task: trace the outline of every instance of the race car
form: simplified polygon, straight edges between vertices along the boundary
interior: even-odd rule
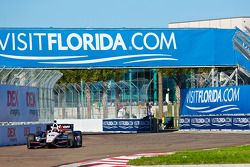
[[[82,135],[81,131],[73,131],[73,124],[58,124],[56,128],[54,125],[55,124],[48,124],[46,127],[46,131],[40,131],[35,134],[29,134],[27,137],[27,147],[28,149],[42,147],[71,147],[69,148],[76,147],[82,147]]]

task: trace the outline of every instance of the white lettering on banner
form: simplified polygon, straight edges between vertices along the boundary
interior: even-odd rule
[[[39,49],[40,50],[42,50],[42,36],[46,36],[46,34],[44,33],[34,33],[33,35],[38,37]]]
[[[19,42],[24,46],[22,47],[18,46],[17,49],[21,51],[23,51],[27,49],[27,44],[24,40],[24,39],[21,38],[21,36],[26,37],[26,34],[22,33],[18,34],[18,38],[17,36]]]
[[[88,46],[90,49],[91,50],[95,50],[95,49],[92,43],[93,41],[93,36],[91,34],[85,33],[85,35],[83,35],[83,41],[85,41],[83,44],[83,48],[84,50],[88,50]],[[96,39],[97,39],[96,43],[98,43],[96,46],[96,49],[97,47],[99,51],[99,37],[98,39],[97,35],[99,34],[95,34]]]
[[[177,49],[177,46],[174,32],[171,32],[168,38],[164,32],[158,33],[151,32],[145,33],[137,32],[131,35],[130,43],[125,43],[122,34],[120,33],[113,34],[111,35],[107,33],[97,33],[93,34],[87,33],[71,33],[66,35],[61,33],[42,33],[38,32],[30,33],[8,33],[5,35],[1,35],[0,42],[0,51],[5,51],[11,48],[14,51],[32,51],[34,48],[40,51],[45,50],[51,51],[56,50],[62,51],[71,50],[75,51],[82,50],[118,50],[116,49],[128,50],[128,48],[138,50],[145,50],[143,49],[152,50],[169,50],[170,48]]]
[[[242,117],[244,118],[238,117],[240,118],[233,118],[233,123],[245,123],[249,124],[249,118],[246,118]]]
[[[4,43],[4,45],[1,39],[0,40],[0,44],[1,50],[5,50],[7,45],[7,43],[9,40],[10,33],[9,32],[6,36]]]
[[[120,46],[124,49],[122,50],[127,50],[126,46],[120,33],[118,33],[115,40],[114,44],[114,48],[113,46],[112,50],[116,50],[118,45],[119,46]]]
[[[132,37],[132,43],[133,47],[137,50],[143,50],[143,46],[140,46],[139,48],[139,46],[135,44],[135,38],[138,36],[142,36],[142,33],[135,33]]]
[[[62,43],[62,39],[61,34],[58,34],[58,50],[68,50],[68,47],[67,46],[63,46]]]
[[[101,33],[99,38],[100,40],[100,44],[99,42],[100,46],[100,50],[110,50],[111,49],[113,44],[113,40],[111,36],[107,34]],[[106,38],[108,42],[106,46],[105,47],[104,41]]]
[[[143,39],[143,45],[149,50],[153,50],[158,49],[162,50],[166,48],[163,48],[164,44],[169,51],[171,44],[172,44],[175,51],[177,49],[176,44],[175,36],[173,32],[172,32],[170,36],[169,41],[167,41],[167,40],[164,33],[161,33],[160,38],[159,37],[157,34],[153,33],[152,32],[148,33],[143,37],[143,34],[138,32],[139,33],[135,33],[132,37],[132,41],[131,42],[133,47],[138,50],[142,50],[145,48],[142,46],[138,46],[140,45],[136,44],[135,39],[142,37],[140,38],[143,38],[138,41],[141,41]],[[149,39],[150,37],[155,39],[155,42],[153,46],[149,46]],[[136,37],[139,36],[141,37]]]
[[[58,37],[57,36],[57,34],[55,33],[48,33],[48,50],[53,50],[52,45],[57,43],[57,40],[52,38]]]
[[[29,33],[29,44],[30,48],[28,49],[32,50],[33,46],[32,41],[32,35],[33,34]]]
[[[12,42],[13,40],[12,46],[12,50],[15,50],[15,42],[16,44],[15,39],[15,35],[16,34],[12,33]]]
[[[82,41],[81,37],[77,34],[75,33],[71,33],[67,38],[67,43],[68,47],[72,50],[79,50],[82,46]],[[77,44],[75,47],[72,43],[72,38],[75,38],[77,40]]]
[[[186,103],[194,104],[192,103],[209,103],[226,102],[231,102],[240,101],[240,88],[226,88],[223,92],[221,89],[217,90],[218,89],[202,90],[197,90],[187,92]]]

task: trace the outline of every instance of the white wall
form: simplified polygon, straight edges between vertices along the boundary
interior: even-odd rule
[[[57,119],[57,123],[63,123],[74,124],[74,130],[79,130],[83,132],[103,132],[103,128],[102,119]]]

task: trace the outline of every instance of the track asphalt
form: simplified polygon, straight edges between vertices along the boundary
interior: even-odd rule
[[[44,167],[57,166],[79,162],[90,162],[108,158],[130,155],[141,153],[159,153],[174,152],[180,150],[207,149],[212,148],[250,144],[250,132],[170,132],[166,133],[151,133],[129,134],[83,134],[83,147],[79,148],[67,148],[49,149],[45,148],[39,149],[27,149],[25,145],[17,146],[12,146],[0,147],[0,166],[17,167],[17,166],[34,167]]]

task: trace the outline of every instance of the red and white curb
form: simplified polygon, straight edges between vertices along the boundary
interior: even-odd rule
[[[130,165],[127,165],[128,161],[134,159],[139,158],[144,156],[145,157],[156,156],[161,155],[165,155],[170,153],[140,153],[142,154],[137,154],[126,156],[121,156],[109,158],[107,158],[95,161],[89,162],[79,162],[65,165],[59,166],[62,167],[90,167],[94,166],[105,167],[125,167]]]

